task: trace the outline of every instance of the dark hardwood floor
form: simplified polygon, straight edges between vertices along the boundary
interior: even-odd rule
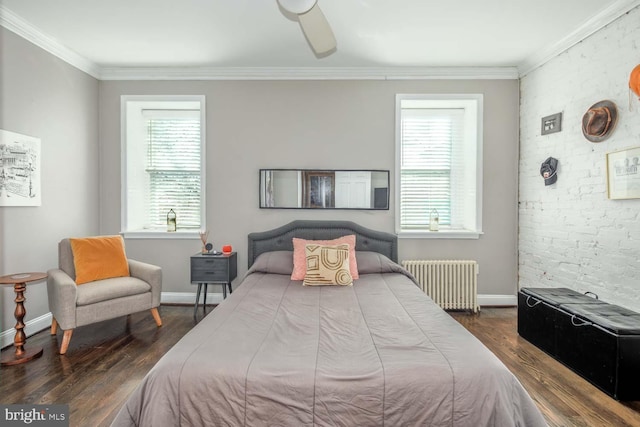
[[[517,308],[485,308],[477,315],[459,312],[449,313],[487,346],[516,376],[535,401],[551,427],[584,426],[594,427],[617,426],[640,426],[640,402],[619,402],[610,397],[563,365],[522,338],[517,333]]]
[[[57,353],[62,336],[52,337],[47,329],[27,339],[27,346],[41,346],[45,349],[43,357],[22,365],[0,368],[0,403],[67,403],[70,407],[70,426],[108,426],[128,396],[160,357],[204,316],[201,308],[195,321],[192,306],[162,306],[160,310],[164,325],[157,329],[149,311],[76,329],[73,335],[68,353],[62,356]],[[538,405],[550,426],[640,426],[640,402],[617,402],[517,335],[516,308],[484,308],[478,316],[459,311],[450,314],[469,330],[500,358],[519,379]],[[14,351],[11,346],[3,351]],[[214,308],[208,306],[207,313]]]
[[[199,309],[197,319],[193,319],[193,306],[161,306],[159,310],[163,321],[163,326],[158,329],[149,311],[78,328],[74,332],[66,355],[58,355],[62,334],[59,329],[56,337],[51,336],[48,329],[28,337],[26,347],[41,346],[45,350],[42,357],[25,364],[0,368],[0,403],[69,404],[70,426],[109,426],[121,406],[143,377],[170,348],[203,317],[203,309]],[[13,346],[2,351],[13,351]],[[215,307],[206,307],[208,313]]]

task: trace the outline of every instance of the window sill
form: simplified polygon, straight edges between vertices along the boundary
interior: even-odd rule
[[[478,239],[483,233],[482,231],[460,230],[452,230],[430,231],[401,231],[397,232],[397,236],[401,239],[405,238],[420,239]]]
[[[198,231],[188,230],[179,230],[175,232],[170,232],[158,230],[137,230],[133,231],[122,231],[120,234],[126,239],[189,239],[187,240],[196,239],[200,239]]]

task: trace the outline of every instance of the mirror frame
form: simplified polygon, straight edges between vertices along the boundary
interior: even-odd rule
[[[322,209],[345,210],[390,210],[390,171],[385,169],[305,169],[283,168],[263,168],[259,170],[258,190],[259,206],[260,209],[298,209],[311,210]],[[343,208],[316,206],[290,207],[273,207],[263,206],[264,202],[263,197],[263,171],[293,171],[307,173],[307,182],[311,176],[325,176],[337,172],[379,172],[386,173],[387,177],[387,182],[386,207],[380,208],[373,207],[367,208],[351,208],[347,207]],[[332,190],[331,198],[333,202],[335,199],[335,195]],[[306,204],[312,204],[309,199]]]

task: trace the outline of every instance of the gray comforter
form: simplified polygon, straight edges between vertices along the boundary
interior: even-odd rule
[[[358,256],[360,278],[351,286],[303,287],[300,281],[289,281],[287,254],[271,253],[260,256],[239,288],[172,348],[148,374],[123,407],[114,422],[114,426],[395,426],[545,426],[545,422],[532,400],[511,372],[483,345],[425,295],[404,273],[401,267],[376,254]]]

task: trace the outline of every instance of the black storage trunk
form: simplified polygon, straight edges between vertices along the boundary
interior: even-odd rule
[[[520,335],[579,374],[609,395],[619,400],[640,400],[640,314],[584,295],[566,288],[522,288],[518,296],[518,331]]]
[[[639,314],[618,306],[607,304],[600,305],[562,304],[557,318],[556,333],[558,338],[557,359],[581,375],[608,394],[619,400],[640,400],[640,318]]]
[[[559,306],[564,303],[575,302],[582,302],[586,304],[604,304],[600,301],[567,288],[522,288],[518,295],[518,334],[550,355],[556,357],[557,353],[557,342],[556,326]]]

